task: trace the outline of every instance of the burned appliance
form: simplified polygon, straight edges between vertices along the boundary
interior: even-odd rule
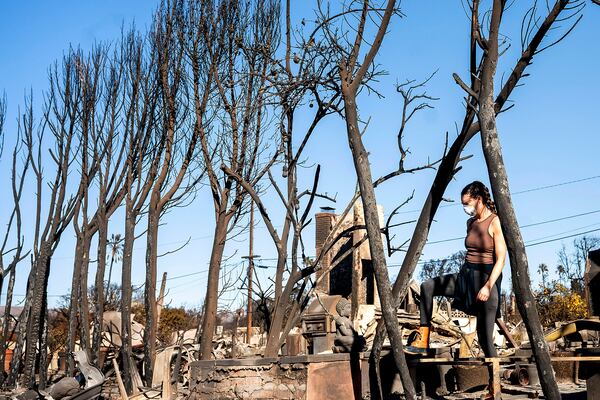
[[[341,297],[338,295],[319,295],[320,301],[315,298],[309,306],[302,319],[302,333],[307,342],[308,354],[317,354],[326,351],[331,350],[336,336],[336,324],[332,314],[337,315],[336,306]]]

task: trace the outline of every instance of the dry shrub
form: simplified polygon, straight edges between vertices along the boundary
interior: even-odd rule
[[[586,303],[580,294],[569,289],[559,282],[554,281],[547,287],[543,287],[536,293],[537,307],[542,325],[548,327],[553,326],[555,322],[576,320],[587,316],[587,308]]]

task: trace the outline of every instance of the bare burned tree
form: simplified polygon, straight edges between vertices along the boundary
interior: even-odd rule
[[[355,3],[361,5],[354,39],[344,40],[335,39],[339,44],[340,53],[339,66],[339,75],[344,106],[344,114],[347,130],[348,142],[353,158],[362,200],[367,234],[369,238],[369,243],[376,282],[382,309],[382,314],[391,344],[395,363],[400,372],[404,389],[405,396],[410,399],[414,399],[416,395],[403,352],[402,337],[396,315],[396,305],[393,299],[387,271],[386,260],[379,221],[376,198],[368,155],[363,143],[359,124],[360,122],[356,100],[365,76],[371,68],[388,28],[391,18],[399,12],[394,0],[387,1],[383,10],[373,13],[374,6],[368,0]],[[378,27],[370,44],[365,43],[365,30],[373,14],[379,16],[380,20],[376,23]],[[351,2],[348,8],[354,6],[355,2]],[[365,45],[367,50],[360,51]]]
[[[477,113],[481,132],[483,152],[486,161],[491,187],[500,217],[502,228],[507,244],[512,273],[513,289],[517,298],[517,303],[528,333],[533,353],[535,357],[541,384],[545,396],[550,399],[560,399],[561,395],[554,377],[548,346],[544,338],[543,330],[537,310],[535,298],[532,292],[526,251],[512,202],[506,169],[503,159],[496,121],[496,104],[494,96],[494,82],[499,55],[499,34],[503,13],[506,5],[504,0],[494,0],[491,12],[487,39],[481,35],[480,44],[486,55],[482,65],[480,79],[480,90],[476,97],[478,106]],[[576,0],[571,6],[577,10],[581,3]]]
[[[18,338],[12,365],[10,380],[14,382],[21,363],[21,353],[25,345],[23,368],[23,373],[19,379],[23,385],[30,385],[35,375],[35,370],[39,369],[40,387],[44,389],[46,382],[47,350],[47,327],[46,323],[47,301],[47,287],[52,257],[63,233],[70,223],[74,215],[76,206],[81,198],[84,189],[90,182],[84,178],[94,176],[94,166],[82,172],[79,182],[69,184],[69,177],[73,163],[78,155],[86,145],[78,134],[82,128],[80,121],[82,109],[85,105],[84,100],[81,95],[84,84],[79,73],[79,66],[83,58],[79,51],[71,51],[63,58],[60,68],[57,62],[49,71],[50,87],[45,97],[43,116],[38,125],[24,132],[25,141],[31,166],[35,176],[36,194],[35,223],[32,256],[32,267],[29,275],[27,297],[25,304],[25,316],[19,323]],[[47,146],[44,141],[47,130],[51,133],[51,147],[49,154],[55,168],[53,177],[47,183],[43,173],[43,148]],[[49,194],[47,199],[43,195],[46,182],[49,187]],[[43,206],[44,200],[48,200],[47,207]]]
[[[570,285],[572,290],[576,290],[581,293],[583,292],[583,284],[585,268],[589,252],[600,246],[600,238],[586,235],[581,237],[573,239],[571,252],[570,253],[564,243],[557,254],[559,265],[558,269],[559,277],[566,285]]]
[[[25,258],[29,254],[23,254],[24,240],[22,236],[20,200],[29,164],[28,158],[24,156],[24,162],[19,166],[19,159],[23,154],[23,143],[22,138],[23,124],[30,122],[31,113],[31,107],[27,107],[27,111],[19,120],[19,125],[12,153],[11,176],[11,180],[13,209],[6,224],[6,228],[0,249],[0,296],[2,293],[4,281],[7,274],[12,273],[17,264]],[[4,96],[0,98],[0,160],[2,160],[4,145],[4,127],[6,108],[6,100]],[[5,268],[5,256],[9,256],[14,252],[12,259]],[[12,243],[11,236],[14,227],[16,242]],[[14,248],[6,248],[14,244]]]
[[[167,1],[162,4],[155,18],[151,41],[158,63],[158,103],[157,128],[162,134],[161,141],[165,143],[163,155],[151,192],[148,206],[147,221],[145,304],[146,321],[144,333],[144,369],[146,382],[149,386],[152,380],[158,319],[156,302],[157,254],[158,229],[161,215],[169,208],[176,206],[186,199],[202,176],[202,167],[196,162],[201,159],[196,154],[199,132],[196,126],[190,127],[188,116],[188,90],[184,56],[185,48],[179,34],[183,28],[177,25],[184,24],[183,11],[184,3],[175,1],[171,3]],[[206,87],[204,96],[208,99],[210,87]],[[200,106],[206,108],[206,103]]]
[[[23,130],[28,129],[23,125],[33,123],[33,113],[30,101],[23,116],[19,120],[19,124],[12,153],[11,180],[12,211],[6,225],[6,229],[0,252],[0,295],[3,289],[5,275],[10,274],[9,278],[1,333],[3,339],[0,344],[0,364],[4,365],[7,345],[12,335],[10,328],[13,292],[16,276],[16,268],[19,263],[28,256],[29,252],[24,252],[24,238],[22,230],[22,216],[20,202],[29,165],[29,159],[23,145]],[[4,95],[0,100],[0,161],[4,146],[4,126],[6,107],[6,101]],[[10,257],[9,265],[5,265],[5,256]],[[7,246],[14,246],[8,250]],[[13,237],[11,240],[11,232]]]
[[[97,255],[97,264],[95,282],[94,334],[92,340],[92,362],[98,362],[100,355],[102,325],[105,301],[104,280],[107,259],[108,235],[108,227],[109,221],[114,212],[121,206],[126,192],[125,178],[129,168],[125,161],[128,144],[127,138],[123,133],[122,121],[121,117],[124,106],[123,83],[126,82],[124,67],[126,63],[125,58],[129,55],[122,41],[120,46],[116,49],[111,58],[104,77],[105,93],[102,103],[102,124],[97,128],[98,134],[99,149],[93,152],[94,162],[98,165],[97,180],[98,193],[96,214],[98,230]],[[109,281],[106,287],[110,286],[110,274]]]
[[[428,236],[430,228],[440,204],[444,199],[445,190],[452,179],[460,169],[461,155],[462,151],[468,142],[479,132],[479,122],[474,122],[475,114],[475,100],[470,96],[467,100],[467,105],[465,109],[465,117],[459,134],[449,148],[441,162],[418,219],[402,265],[393,287],[393,294],[396,299],[400,299],[404,297]],[[542,44],[552,27],[557,25],[570,11],[572,6],[581,3],[561,0],[557,0],[543,19],[534,14],[534,18],[539,18],[539,23],[527,25],[528,18],[523,20],[525,34],[522,40],[522,53],[495,100],[495,111],[496,115],[503,109],[511,94],[526,74],[525,69],[532,63],[534,56],[549,47]],[[480,68],[485,51],[481,57],[476,56],[479,37],[479,21],[475,18],[471,18],[470,67],[471,85],[461,84],[469,89],[468,93],[478,93]],[[371,355],[374,367],[378,369],[378,362],[385,331],[383,324],[379,324]],[[471,8],[472,15],[478,15],[478,3],[472,3]],[[380,393],[381,387],[377,390],[372,393]]]
[[[135,231],[136,225],[145,205],[160,164],[160,160],[164,149],[164,143],[155,133],[155,120],[158,97],[156,62],[156,53],[152,51],[143,37],[131,30],[123,40],[122,46],[125,53],[124,100],[124,136],[128,144],[126,162],[127,173],[125,179],[125,223],[123,239],[122,273],[121,288],[122,286],[121,309],[122,316],[121,329],[122,343],[121,352],[122,372],[126,389],[130,394],[133,390],[132,375],[135,366],[132,357],[131,326],[132,276],[133,247],[136,239]]]
[[[81,149],[79,156],[80,175],[83,183],[83,187],[80,201],[76,202],[74,210],[73,225],[76,237],[75,259],[73,273],[71,296],[71,310],[77,310],[81,319],[79,336],[82,348],[89,352],[90,346],[89,340],[90,336],[89,323],[89,309],[87,291],[88,282],[89,254],[92,238],[98,227],[90,220],[88,212],[89,196],[89,187],[92,179],[89,175],[90,167],[94,162],[91,158],[91,153],[98,151],[97,146],[95,120],[98,102],[101,95],[101,77],[106,55],[104,46],[95,47],[89,57],[78,56],[75,67],[81,90],[76,94],[81,97],[81,105],[78,115],[81,129],[78,133],[81,144]],[[77,312],[72,312],[69,318],[69,347],[74,344]]]
[[[306,22],[302,20],[300,29],[294,27],[291,22],[290,2],[286,0],[285,37],[285,51],[283,60],[275,59],[270,72],[270,79],[277,105],[280,107],[279,128],[281,132],[281,147],[283,170],[282,175],[286,180],[286,192],[280,190],[270,173],[270,181],[276,188],[278,193],[286,193],[282,198],[286,211],[281,236],[282,243],[277,245],[278,251],[277,269],[275,279],[275,303],[278,304],[282,293],[284,272],[288,251],[288,240],[291,229],[294,236],[298,236],[302,227],[292,224],[299,221],[300,214],[295,210],[295,215],[289,215],[289,210],[294,210],[300,198],[307,195],[314,198],[315,194],[309,190],[299,193],[297,185],[298,177],[298,166],[301,166],[304,150],[319,123],[327,116],[339,111],[340,95],[339,88],[332,77],[337,69],[333,62],[331,49],[327,48],[322,36],[322,27],[318,22],[310,34],[305,34],[304,29]],[[295,133],[294,124],[296,113],[307,105],[314,110],[312,121],[301,137]],[[302,244],[298,237],[291,242]],[[298,246],[292,252],[298,255]],[[308,214],[309,208],[303,214]]]
[[[76,206],[73,224],[77,238],[71,295],[71,310],[75,310],[69,316],[68,346],[70,351],[74,350],[77,328],[77,317],[79,316],[79,336],[82,347],[88,351],[92,349],[90,360],[95,363],[99,358],[101,326],[103,311],[103,287],[106,255],[108,220],[120,205],[125,193],[123,182],[125,173],[124,152],[127,141],[119,139],[120,110],[122,106],[121,87],[122,64],[117,53],[109,54],[107,46],[97,46],[86,60],[82,60],[78,66],[85,106],[80,114],[82,149],[80,155],[80,163],[83,185],[81,200]],[[90,345],[89,338],[89,303],[87,299],[89,253],[92,239],[98,232],[98,255],[95,284],[100,290],[95,290],[94,336]],[[98,195],[96,201],[90,199],[89,184],[97,181]],[[90,169],[95,173],[91,176],[87,176]],[[74,368],[71,359],[69,367]]]
[[[312,290],[307,292],[310,276],[322,268],[321,264],[326,255],[338,241],[349,237],[354,230],[364,229],[364,226],[357,226],[341,231],[341,226],[346,216],[352,209],[359,196],[358,192],[350,201],[343,212],[338,216],[336,224],[332,228],[330,235],[325,240],[321,251],[313,261],[306,256],[302,238],[302,231],[309,224],[308,217],[315,197],[328,197],[317,194],[317,190],[321,167],[317,166],[312,189],[301,193],[297,198],[298,202],[305,195],[310,195],[303,211],[299,213],[299,204],[294,207],[287,207],[286,214],[292,216],[293,235],[291,246],[292,254],[291,261],[292,267],[288,270],[289,275],[284,288],[280,297],[280,302],[268,311],[269,318],[273,312],[273,316],[269,324],[269,335],[267,345],[264,352],[265,357],[276,357],[290,330],[296,326],[312,295],[318,280],[312,285]],[[281,246],[289,244],[287,242],[283,242],[273,224],[259,192],[249,183],[229,169],[224,167],[225,172],[237,180],[249,194],[259,210],[268,231],[279,253]],[[340,256],[324,273],[327,273],[334,268],[366,240],[366,236]],[[276,189],[283,203],[287,206],[287,202],[280,190]],[[272,182],[275,180],[270,176]]]
[[[286,212],[281,235],[274,229],[270,217],[256,192],[252,190],[248,182],[242,183],[251,194],[261,213],[276,247],[278,255],[277,270],[274,283],[275,289],[275,302],[265,356],[270,357],[276,356],[289,331],[298,321],[314,291],[307,292],[310,275],[321,269],[321,261],[334,244],[352,235],[351,231],[340,232],[339,226],[358,198],[358,194],[352,199],[342,215],[338,217],[338,223],[315,260],[308,260],[304,251],[302,232],[309,222],[307,218],[316,197],[334,200],[317,193],[320,168],[316,172],[312,188],[299,193],[297,186],[297,176],[304,149],[322,118],[333,113],[340,113],[341,91],[337,78],[339,55],[339,43],[331,40],[334,30],[331,25],[353,13],[359,13],[360,9],[349,9],[334,15],[318,13],[314,29],[306,36],[302,30],[292,30],[288,1],[286,12],[286,51],[283,61],[275,63],[272,82],[281,112],[283,174],[287,184],[287,191],[281,190],[270,172],[270,182],[284,205]],[[399,136],[399,147],[402,155],[398,170],[381,177],[373,184],[376,186],[401,173],[414,172],[421,168],[405,171],[404,162],[407,152],[402,146],[401,137],[405,126],[415,112],[428,107],[427,100],[433,99],[424,93],[416,95],[412,93],[422,86],[409,82],[397,87],[406,98],[403,121]],[[316,110],[306,132],[297,139],[294,129],[295,112],[307,104]],[[376,78],[379,72],[370,69],[363,79],[365,85]],[[305,208],[300,211],[300,202],[304,196],[308,196]],[[333,268],[345,257],[350,255],[351,250],[328,268]],[[291,39],[293,33],[300,38],[295,44]],[[284,272],[288,273],[287,282],[282,286]],[[291,265],[288,269],[288,251],[291,251]],[[417,100],[424,100],[414,105],[410,104]],[[292,62],[299,65],[292,68]],[[242,179],[231,172],[236,179]],[[304,19],[300,25],[306,26]],[[288,321],[282,326],[285,317]]]
[[[192,77],[195,108],[195,128],[199,135],[202,157],[212,195],[215,214],[215,228],[210,258],[208,279],[201,333],[200,354],[201,359],[210,359],[212,351],[212,338],[215,327],[220,269],[228,235],[246,209],[243,205],[248,193],[232,177],[221,171],[221,166],[227,167],[248,182],[254,182],[265,173],[267,167],[261,166],[261,156],[266,146],[264,134],[266,130],[265,99],[266,74],[278,42],[279,7],[275,1],[259,2],[255,4],[224,0],[213,6],[209,4],[195,5],[191,2],[188,21],[192,22],[199,20],[196,26],[189,24],[186,34],[188,51],[193,73]],[[216,113],[209,118],[205,115],[206,105],[210,99]],[[205,89],[213,86],[216,96],[211,99]],[[208,71],[205,67],[204,54],[208,54]],[[207,49],[199,48],[200,44]]]
[[[321,120],[327,116],[337,112],[341,94],[332,76],[337,68],[330,58],[332,54],[318,35],[323,33],[318,27],[306,36],[301,30],[296,33],[291,23],[290,2],[286,1],[285,50],[283,59],[275,59],[269,73],[269,79],[273,100],[279,111],[279,129],[281,133],[281,144],[278,150],[281,154],[286,190],[281,190],[272,173],[268,172],[269,179],[284,206],[284,216],[283,227],[280,235],[272,226],[270,217],[258,197],[257,191],[250,187],[254,183],[246,181],[240,184],[246,187],[259,207],[277,251],[277,263],[274,284],[274,297],[273,306],[269,313],[269,332],[265,353],[266,358],[276,356],[287,335],[298,312],[309,274],[302,273],[302,266],[306,266],[307,259],[302,239],[302,232],[308,224],[308,217],[316,196],[327,198],[327,196],[317,194],[320,167],[317,167],[312,188],[300,193],[298,189],[298,167],[302,164],[303,151]],[[294,127],[295,115],[307,105],[314,110],[313,119],[304,133],[297,140]],[[306,197],[305,209],[300,211],[300,203]],[[231,171],[225,170],[238,180],[242,178]],[[288,256],[291,250],[291,265],[288,271]],[[289,274],[286,284],[283,284],[286,270]],[[295,32],[298,38],[293,42],[292,36]],[[283,326],[286,317],[288,322]]]

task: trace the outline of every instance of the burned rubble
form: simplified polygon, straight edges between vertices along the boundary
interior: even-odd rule
[[[56,369],[50,380],[55,383],[44,390],[17,389],[5,394],[5,398],[92,399],[99,397],[137,399],[151,398],[232,399],[326,399],[344,396],[369,399],[374,386],[370,355],[377,324],[381,319],[367,246],[350,253],[345,250],[357,236],[350,235],[332,248],[324,258],[310,302],[303,312],[299,323],[288,335],[278,357],[263,358],[267,334],[257,326],[247,333],[247,327],[238,327],[239,317],[228,331],[218,326],[213,342],[213,361],[200,361],[197,356],[196,330],[173,332],[173,345],[157,349],[151,386],[145,386],[139,375],[142,367],[144,326],[131,320],[133,358],[137,361],[133,366],[134,391],[128,395],[120,377],[121,313],[104,312],[100,369],[90,365],[85,351],[78,350],[74,355],[78,369],[78,379],[65,376],[67,355],[63,354],[50,365]],[[542,398],[538,374],[526,331],[516,312],[514,297],[504,302],[503,317],[497,320],[493,340],[500,353],[496,360],[482,358],[475,331],[475,318],[453,309],[448,301],[435,302],[432,323],[431,348],[426,357],[406,356],[415,385],[423,396],[442,399],[478,399],[488,382],[487,363],[492,364],[505,398]],[[555,378],[562,392],[574,398],[584,398],[597,391],[600,368],[600,310],[594,289],[600,277],[600,251],[589,252],[585,280],[591,314],[589,318],[558,323],[544,335],[550,347]],[[413,280],[406,295],[398,304],[397,319],[406,342],[419,324],[420,287]],[[390,353],[390,342],[385,340],[381,362],[381,383],[385,398],[393,398],[402,392],[402,385]],[[335,224],[336,215],[328,212],[316,215],[316,246],[320,245]],[[344,230],[354,225],[361,225],[361,207],[357,204],[353,213],[337,229]]]
[[[381,313],[375,297],[366,295],[375,291],[369,263],[369,251],[352,253],[328,272],[328,263],[336,262],[336,256],[343,253],[345,243],[341,243],[326,256],[312,301],[301,317],[301,337],[296,333],[291,333],[280,357],[276,359],[250,358],[195,362],[190,365],[191,398],[286,398],[327,399],[347,395],[356,398],[371,398],[372,385],[369,364],[369,353]],[[435,303],[432,327],[431,350],[426,358],[407,356],[416,387],[429,397],[447,399],[479,399],[488,383],[487,363],[492,364],[505,398],[533,398],[542,397],[538,374],[526,331],[518,316],[513,298],[505,300],[505,319],[496,320],[494,342],[499,351],[499,358],[495,360],[482,358],[475,332],[475,318],[450,308],[449,302]],[[572,398],[584,398],[597,391],[596,381],[600,372],[600,321],[598,308],[590,297],[592,314],[588,319],[556,323],[556,328],[547,332],[545,338],[550,347],[554,372],[561,391]],[[406,341],[418,325],[419,286],[413,281],[407,295],[399,304],[397,318]],[[381,362],[382,382],[386,398],[402,392],[402,385],[389,354],[389,344],[386,340]],[[317,247],[328,233],[336,217],[334,213],[321,213],[316,216]],[[598,278],[596,253],[591,252],[588,260],[587,285],[590,289]],[[345,351],[342,342],[351,345],[359,337],[366,343],[366,351]],[[352,333],[342,333],[339,329],[345,315],[352,316]],[[344,229],[361,219],[354,214],[340,229]],[[339,376],[333,392],[329,376]],[[285,381],[281,376],[288,376],[291,380]],[[360,207],[355,207],[355,213],[360,213]]]

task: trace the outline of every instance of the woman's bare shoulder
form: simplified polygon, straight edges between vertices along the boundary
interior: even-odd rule
[[[502,233],[500,220],[497,214],[494,214],[492,218],[492,220],[490,224],[490,228],[494,233],[499,232],[497,233]]]

